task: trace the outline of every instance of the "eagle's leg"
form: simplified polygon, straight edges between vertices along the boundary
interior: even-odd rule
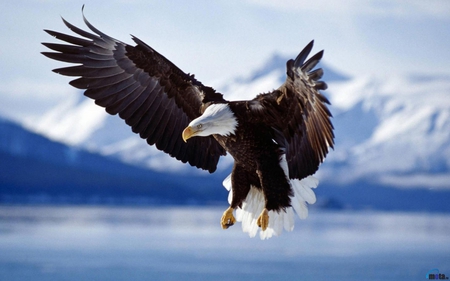
[[[276,211],[285,210],[285,208],[291,206],[290,202],[290,198],[293,194],[291,189],[290,184],[285,175],[280,165],[267,166],[263,164],[259,166],[259,168],[256,172],[259,178],[262,189],[265,199],[265,205],[263,210],[259,216],[257,220],[257,225],[261,228],[262,232],[266,230],[269,224],[269,211]],[[263,163],[271,163],[268,161],[266,162],[260,162]]]
[[[226,229],[233,225],[236,221],[236,220],[233,214],[234,208],[233,208],[230,206],[223,214],[221,220],[221,225],[223,229]]]
[[[262,231],[265,231],[267,228],[269,223],[269,219],[268,210],[265,208],[264,208],[257,220],[257,225],[260,227]]]
[[[230,207],[223,213],[221,220],[221,225],[223,229],[226,229],[233,225],[236,221],[235,216],[234,218],[233,212],[236,208],[241,207],[243,202],[247,196],[250,189],[250,185],[248,182],[247,173],[242,166],[235,163],[233,169],[231,176],[231,182],[232,186],[231,189],[232,195],[232,199],[230,203]]]

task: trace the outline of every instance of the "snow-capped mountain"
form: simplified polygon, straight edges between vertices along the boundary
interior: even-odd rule
[[[370,76],[350,78],[324,66],[325,74],[324,79],[329,85],[329,89],[323,93],[331,100],[336,139],[335,150],[331,152],[317,175],[324,181],[343,186],[352,183],[365,181],[379,185],[404,188],[412,187],[450,189],[450,77],[412,75],[408,76],[394,75],[375,77]],[[54,140],[116,158],[128,163],[158,171],[187,172],[201,172],[177,161],[147,144],[130,130],[119,117],[108,115],[91,100],[81,96],[81,91],[79,96],[71,96],[46,114],[31,129]],[[240,77],[214,85],[228,100],[249,99],[260,93],[269,91],[278,87],[285,80],[285,63],[288,58],[277,55],[247,77]],[[229,168],[232,160],[225,157],[220,163],[219,171]]]
[[[318,201],[313,207],[362,209],[442,211],[450,212],[449,164],[450,136],[450,77],[422,75],[348,78],[324,66],[329,89],[325,93],[331,102],[336,136],[336,146],[319,169],[320,187],[316,190]],[[35,202],[31,197],[46,198],[52,202],[137,202],[155,204],[169,203],[184,204],[225,203],[226,193],[220,183],[230,171],[232,159],[228,157],[221,160],[218,171],[212,175],[181,163],[148,145],[141,139],[117,116],[110,116],[79,92],[60,103],[35,122],[22,125],[51,139],[29,132],[22,127],[0,118],[0,201]],[[274,56],[271,60],[246,77],[240,77],[213,85],[230,100],[248,99],[258,94],[278,87],[285,79],[285,58]]]
[[[334,185],[344,186],[354,183],[368,182],[373,185],[408,188],[450,189],[450,76],[410,75],[368,76],[349,78],[324,66],[325,74],[323,79],[330,87],[324,92],[331,102],[336,139],[335,150],[331,152],[317,174],[321,179]],[[265,65],[270,67],[258,70],[248,79],[238,79],[225,87],[235,99],[252,97],[247,93],[258,93],[274,88],[281,84],[285,79],[284,66],[268,70],[275,65],[273,61],[278,60],[277,66],[287,59],[275,58]]]
[[[330,99],[336,138],[335,150],[331,151],[318,173],[321,180],[342,186],[361,181],[379,185],[403,188],[423,188],[450,189],[450,77],[419,75],[402,76],[393,74],[385,77],[376,77],[366,76],[350,78],[323,65],[325,72],[323,80],[330,86],[324,93]],[[124,162],[157,171],[167,171],[175,173],[187,173],[208,174],[179,162],[153,147],[148,146],[146,142],[131,132],[130,128],[118,117],[108,115],[80,92],[79,95],[68,95],[67,100],[55,106],[40,118],[31,124],[25,124],[29,129],[60,142],[119,159]],[[252,98],[259,93],[266,92],[276,88],[284,82],[286,57],[276,55],[247,76],[220,82],[213,85],[229,100],[239,100]],[[225,157],[220,162],[218,171],[228,170],[232,162],[231,157]]]
[[[331,83],[329,96],[332,103],[335,117],[336,137],[336,150],[330,156],[321,173],[342,184],[363,179],[369,180],[380,185],[404,187],[450,188],[450,77],[439,77],[413,75],[409,76],[365,77],[356,78],[344,83]]]

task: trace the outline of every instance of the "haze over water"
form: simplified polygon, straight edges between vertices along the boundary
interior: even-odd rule
[[[0,210],[0,280],[172,280],[378,280],[423,280],[430,269],[437,268],[444,274],[450,275],[450,216],[441,214],[365,212],[335,212],[313,211],[307,220],[302,221],[297,218],[295,231],[262,242],[258,237],[252,239],[242,232],[239,224],[225,231],[220,228],[219,222],[223,209],[215,207],[158,208],[136,207],[36,207],[2,206]]]

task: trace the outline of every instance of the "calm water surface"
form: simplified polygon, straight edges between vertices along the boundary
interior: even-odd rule
[[[219,223],[223,208],[191,208],[77,207],[38,207],[0,206],[0,280],[72,280],[76,281],[91,280],[305,280],[426,280],[425,275],[430,269],[437,268],[443,273],[450,277],[450,216],[446,214],[364,212],[312,212],[306,221],[297,220],[295,231],[264,241],[249,237],[240,230],[240,223],[227,230],[221,230]]]

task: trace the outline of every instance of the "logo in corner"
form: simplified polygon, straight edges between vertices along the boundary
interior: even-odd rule
[[[447,280],[450,278],[445,275],[446,274],[440,273],[439,269],[435,268],[430,270],[429,270],[426,275],[426,279],[431,280]]]

